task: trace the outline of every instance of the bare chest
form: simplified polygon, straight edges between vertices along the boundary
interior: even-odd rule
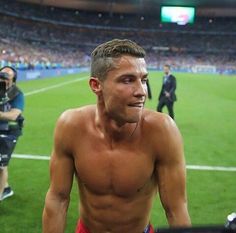
[[[88,189],[94,193],[101,194],[107,194],[112,193],[117,195],[126,196],[132,195],[148,186],[151,182],[154,166],[152,156],[148,150],[139,144],[120,144],[111,148],[104,144],[102,141],[90,140],[90,142],[82,143],[76,148],[75,159],[75,164],[78,177],[80,182]]]

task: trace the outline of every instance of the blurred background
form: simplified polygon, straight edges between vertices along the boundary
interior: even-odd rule
[[[206,71],[230,74],[236,73],[236,45],[235,41],[236,35],[236,0],[230,0],[144,0],[68,0],[25,0],[13,1],[0,0],[0,61],[1,67],[9,62],[21,70],[51,68],[88,67],[90,59],[90,52],[99,44],[113,38],[126,38],[134,40],[147,50],[147,60],[149,68],[161,69],[164,63],[170,63],[174,70],[191,72]]]

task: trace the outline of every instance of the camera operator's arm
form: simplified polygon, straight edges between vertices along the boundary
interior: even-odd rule
[[[16,108],[12,108],[10,111],[6,112],[4,112],[0,111],[0,120],[15,121],[17,118],[22,112],[21,110]]]
[[[14,98],[10,101],[8,102],[11,107],[9,110],[10,111],[0,111],[0,120],[13,121],[17,120],[17,119],[22,113],[24,109],[24,94],[22,92],[18,92],[20,93]]]

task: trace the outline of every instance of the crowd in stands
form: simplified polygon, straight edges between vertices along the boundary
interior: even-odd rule
[[[194,66],[199,65],[204,65],[215,66],[218,72],[225,73],[225,72],[232,73],[236,72],[236,18],[217,18],[213,19],[201,18],[197,18],[195,23],[191,25],[182,25],[161,23],[157,16],[125,15],[62,9],[10,1],[0,0],[1,7],[0,12],[0,66],[11,63],[15,65],[18,69],[38,69],[68,67],[80,67],[89,66],[91,51],[99,44],[113,38],[125,38],[134,40],[145,48],[147,52],[147,62],[150,68],[160,69],[164,63],[170,63],[176,70],[192,71]]]

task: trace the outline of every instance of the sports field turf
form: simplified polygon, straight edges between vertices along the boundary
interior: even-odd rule
[[[236,76],[230,76],[175,73],[177,80],[177,94],[178,100],[175,105],[176,121],[183,136],[184,141],[186,161],[188,165],[204,165],[213,166],[236,167],[236,90]],[[88,73],[83,73],[64,77],[19,82],[20,87],[26,95],[24,135],[19,139],[15,154],[40,155],[49,156],[52,148],[53,132],[56,120],[61,113],[66,109],[95,103],[96,99],[88,87]],[[49,185],[49,160],[35,160],[12,158],[9,168],[10,175],[9,180],[16,195],[0,203],[0,233],[41,233],[41,218],[45,195]],[[187,185],[189,205],[189,211],[194,225],[219,224],[224,224],[226,216],[230,213],[236,211],[236,171],[196,170],[187,169]],[[66,233],[73,233],[78,216],[77,205],[77,189],[74,184],[71,196],[71,201],[68,213]],[[156,108],[158,94],[160,90],[162,78],[162,73],[150,72],[150,82],[152,90],[153,100],[147,100],[146,107],[152,109]],[[167,225],[163,211],[157,198],[152,211],[151,222],[156,226],[163,227]]]

